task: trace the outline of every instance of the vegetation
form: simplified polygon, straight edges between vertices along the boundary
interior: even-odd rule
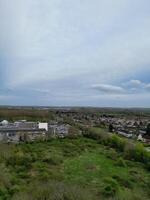
[[[111,148],[114,148],[117,152],[121,153],[122,157],[125,159],[133,161],[144,163],[146,168],[149,168],[150,158],[150,154],[141,143],[136,143],[130,140],[123,138],[120,137],[115,134],[110,134],[103,130],[104,129],[96,128],[92,128],[92,129],[84,131],[84,136],[88,138],[91,138],[96,140],[101,144],[102,144]]]
[[[108,135],[101,131],[97,131],[102,133],[97,140],[84,137],[80,137],[72,139],[68,138],[64,139],[50,140],[46,142],[38,142],[14,145],[0,144],[0,199],[3,200],[53,200],[97,200],[101,199],[122,200],[137,200],[141,199],[146,200],[150,199],[150,174],[143,163],[143,157],[141,155],[141,146],[136,149],[136,155],[134,161],[129,156],[129,146],[125,154],[124,150],[126,143],[114,138],[109,142]],[[140,162],[134,162],[139,159]]]
[[[150,136],[150,123],[147,125],[146,134]]]
[[[22,120],[23,119],[31,121],[39,121],[37,120],[46,121],[52,119],[54,119],[54,112],[47,110],[43,110],[33,109],[29,108],[31,109],[12,109],[14,108],[8,109],[2,109],[1,107],[0,112],[0,120],[6,119],[10,121]]]
[[[82,115],[95,116],[99,117],[100,116],[106,116],[119,117],[126,116],[129,118],[136,117],[150,117],[150,110],[149,108],[145,108],[139,109],[138,108],[134,109],[113,108],[94,108],[90,107],[86,108],[77,107],[73,107],[65,112],[63,112],[63,109],[48,107],[26,107],[0,106],[0,120],[6,119],[10,121],[13,121],[23,119],[35,121],[39,120],[44,121],[46,121],[54,118],[60,116],[65,113],[66,120],[71,122],[71,121],[70,117],[71,113],[78,114],[78,116]],[[82,120],[83,122],[83,117]]]

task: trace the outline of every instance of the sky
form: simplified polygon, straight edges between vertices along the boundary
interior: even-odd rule
[[[51,106],[83,106],[106,107],[150,107],[150,0],[144,0],[62,0],[0,0],[0,105],[20,105]]]

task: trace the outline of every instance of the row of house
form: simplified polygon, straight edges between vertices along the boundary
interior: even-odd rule
[[[133,126],[132,124],[128,125],[127,124],[125,125],[110,125],[114,128],[113,129],[112,131],[118,134],[127,138],[138,139],[136,140],[141,141],[145,143],[150,144],[150,135],[148,135],[146,129],[147,131],[147,127],[149,123],[148,124],[148,120],[147,123],[139,125],[138,123],[133,123]]]
[[[76,124],[80,124],[85,127],[88,128],[95,126],[105,128],[109,127],[110,123],[113,127],[113,132],[114,132],[124,137],[136,139],[143,138],[141,141],[143,141],[147,143],[149,143],[149,136],[146,135],[146,128],[150,121],[149,117],[147,116],[137,115],[139,116],[133,115],[115,115],[105,114],[94,112],[80,112],[67,110],[65,111],[59,111],[57,116],[63,121],[63,119],[67,118],[72,121]]]

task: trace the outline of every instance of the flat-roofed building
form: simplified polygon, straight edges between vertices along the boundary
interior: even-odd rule
[[[43,123],[39,122],[38,126],[39,124],[39,129],[46,129],[44,130],[48,131],[48,123]]]

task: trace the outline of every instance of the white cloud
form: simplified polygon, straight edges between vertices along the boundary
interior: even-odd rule
[[[139,80],[130,80],[129,83],[129,85],[131,85],[135,87],[138,87],[142,85],[142,82]]]
[[[100,92],[110,94],[132,94],[132,93],[136,94],[147,93],[149,90],[150,92],[150,83],[145,83],[139,80],[131,80],[126,83],[122,83],[121,85],[123,86],[114,85],[104,84],[96,84],[92,85],[92,89],[95,89],[99,91]]]
[[[103,84],[94,84],[96,85],[92,85],[92,88],[104,93],[113,94],[120,94],[125,92],[125,91],[122,87],[118,86]]]
[[[145,84],[145,89],[149,91],[150,91],[150,82],[149,84]]]

